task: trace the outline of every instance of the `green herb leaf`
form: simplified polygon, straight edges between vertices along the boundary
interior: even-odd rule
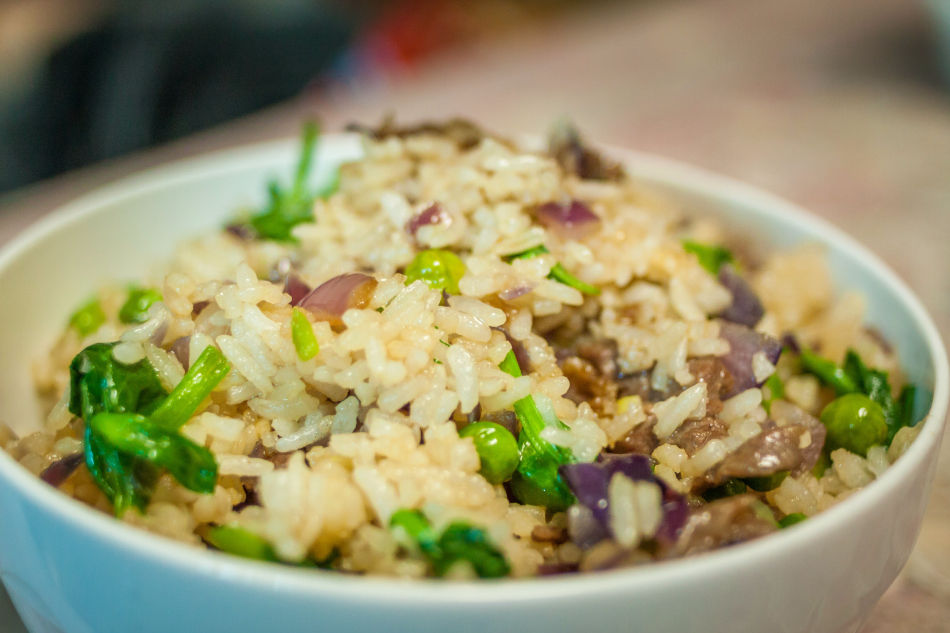
[[[71,316],[69,322],[70,326],[76,330],[80,337],[85,337],[97,331],[102,324],[107,320],[98,299],[95,298],[81,305]]]
[[[275,181],[270,182],[268,186],[269,203],[264,210],[250,219],[250,225],[260,238],[286,242],[296,242],[291,230],[300,223],[313,222],[313,202],[318,197],[326,197],[336,189],[338,181],[338,173],[328,185],[313,193],[307,192],[307,180],[314,157],[319,131],[316,123],[310,122],[304,126],[301,155],[296,170],[291,189],[285,190]]]
[[[735,259],[732,253],[727,249],[722,246],[705,244],[691,240],[682,240],[682,246],[686,252],[694,254],[698,259],[701,266],[714,276],[718,275],[720,267],[727,263],[735,263]]]
[[[419,510],[401,509],[393,514],[390,520],[390,528],[404,547],[418,549],[430,562],[436,575],[443,576],[456,564],[461,561],[467,561],[481,578],[492,578],[505,576],[510,572],[510,568],[502,553],[490,543],[484,530],[470,525],[464,522],[452,522],[439,537],[426,517]]]
[[[213,493],[217,478],[217,465],[213,455],[208,449],[198,445],[179,434],[165,429],[142,415],[133,413],[107,413],[103,412],[93,416],[87,423],[94,433],[120,452],[142,459],[151,464],[167,469],[177,481],[188,489],[202,493]]]
[[[463,522],[457,522],[449,525],[442,534],[439,542],[442,553],[441,558],[434,562],[435,572],[441,576],[448,572],[451,567],[460,561],[467,561],[481,578],[496,578],[506,576],[510,571],[510,567],[501,552],[489,542],[486,534],[483,529],[471,526]]]
[[[130,455],[122,454],[89,426],[88,421],[97,414],[103,412],[115,413],[141,411],[148,412],[155,408],[166,395],[151,365],[145,359],[129,366],[116,361],[112,354],[115,343],[97,343],[82,350],[70,363],[70,412],[88,422],[84,434],[84,456],[87,467],[94,480],[112,503],[116,515],[120,516],[130,507],[135,507],[142,511],[146,508],[160,471],[149,463]]]
[[[918,388],[913,384],[907,384],[902,389],[898,398],[899,408],[900,413],[899,422],[900,427],[913,426],[918,422],[915,412]]]
[[[200,405],[227,374],[230,370],[230,364],[218,348],[210,345],[205,348],[173,390],[150,415],[152,423],[167,430],[176,430],[188,421]]]
[[[151,288],[142,288],[134,286],[129,289],[128,298],[119,310],[119,320],[124,323],[128,324],[137,323],[143,323],[148,320],[148,311],[151,305],[162,300],[162,295],[157,289]]]
[[[431,557],[441,557],[438,544],[438,537],[428,520],[420,511],[412,509],[401,509],[392,514],[389,525],[404,546],[413,546]]]
[[[167,395],[154,370],[147,360],[128,365],[115,360],[112,353],[116,343],[97,343],[84,348],[70,363],[70,394],[69,411],[87,421],[95,414],[101,412],[129,412],[150,413]]]
[[[549,278],[579,290],[583,294],[595,296],[600,294],[600,289],[579,279],[571,274],[558,262],[551,269],[548,275]],[[539,245],[518,253],[508,255],[504,257],[505,261],[509,263],[517,259],[527,259],[551,252],[543,245]]]
[[[291,330],[292,340],[299,359],[306,362],[316,356],[319,352],[319,344],[310,323],[302,309],[296,307],[292,309],[291,322]]]

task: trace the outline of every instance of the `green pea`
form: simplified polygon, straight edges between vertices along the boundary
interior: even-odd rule
[[[101,325],[107,320],[98,299],[94,298],[81,306],[71,315],[69,323],[78,333],[81,337],[85,337],[98,330]]]
[[[519,462],[519,451],[517,442],[513,434],[499,424],[486,421],[480,421],[464,427],[459,433],[460,437],[472,437],[481,462],[480,474],[492,484],[499,484],[509,479]]]
[[[162,296],[160,292],[153,288],[141,288],[133,285],[129,290],[128,298],[119,310],[119,318],[122,323],[130,324],[135,323],[143,323],[148,320],[148,311],[151,305],[162,300]]]
[[[456,254],[450,251],[437,249],[430,249],[418,253],[405,271],[408,284],[420,279],[434,289],[441,289],[451,294],[459,294],[459,281],[465,274],[465,266]]]
[[[870,446],[885,444],[887,438],[888,428],[881,406],[863,394],[851,393],[837,398],[827,405],[820,414],[820,419],[827,429],[826,449],[830,452],[840,447],[865,457]]]

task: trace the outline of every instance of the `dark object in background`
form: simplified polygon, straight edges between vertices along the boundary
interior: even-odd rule
[[[0,192],[67,170],[183,136],[293,96],[331,67],[347,46],[354,27],[346,17],[326,4],[307,2],[177,0],[173,2],[123,1],[94,29],[79,36],[55,51],[40,70],[32,90],[0,116]]]

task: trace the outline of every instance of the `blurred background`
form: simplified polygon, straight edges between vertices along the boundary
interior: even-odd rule
[[[48,211],[98,185],[160,162],[246,143],[297,134],[304,118],[317,118],[331,131],[352,121],[373,124],[393,112],[403,121],[464,115],[500,133],[543,133],[556,118],[568,114],[591,139],[669,156],[747,181],[790,199],[841,226],[881,256],[916,291],[950,341],[950,36],[950,0],[393,0],[0,0],[0,244]],[[862,633],[950,632],[950,444],[946,448],[921,540],[905,572],[881,601]],[[14,630],[9,608],[0,591],[0,630]]]

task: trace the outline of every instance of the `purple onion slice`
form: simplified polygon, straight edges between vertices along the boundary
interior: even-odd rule
[[[599,461],[594,463],[580,463],[561,465],[560,471],[580,504],[588,511],[604,531],[609,531],[609,520],[610,512],[608,490],[610,480],[616,473],[620,473],[635,481],[648,481],[659,485],[662,491],[662,504],[663,516],[655,537],[667,544],[674,543],[689,514],[685,498],[671,489],[652,473],[651,460],[648,456],[639,454],[602,455]],[[585,512],[575,512],[575,521],[581,524],[570,529],[574,542],[582,547],[598,540],[598,532],[583,522]]]
[[[291,305],[295,306],[299,305],[303,298],[311,292],[310,286],[303,281],[299,276],[291,272],[287,277],[284,286],[283,292],[287,294],[291,297]]]
[[[436,225],[441,223],[449,217],[443,211],[439,203],[435,202],[418,214],[412,217],[406,224],[405,229],[410,236],[415,237],[417,232],[421,227],[429,225]]]
[[[548,202],[536,207],[535,214],[536,219],[547,228],[562,237],[577,240],[588,236],[597,231],[601,222],[599,217],[583,202],[576,200],[572,200],[568,203]]]
[[[316,319],[330,322],[331,326],[337,327],[342,326],[342,315],[347,309],[364,307],[368,304],[377,285],[376,279],[363,273],[347,273],[332,278],[318,286],[303,297],[298,304],[301,308],[308,310]]]
[[[84,456],[82,452],[72,454],[68,455],[54,462],[41,472],[39,476],[45,482],[55,487],[59,487],[78,467],[84,460]]]
[[[723,397],[727,398],[753,387],[761,386],[762,382],[755,379],[752,363],[753,356],[759,352],[763,352],[770,363],[775,364],[780,356],[782,348],[781,342],[774,338],[745,326],[727,321],[721,321],[720,336],[730,344],[730,352],[720,358],[723,364],[733,377],[733,389]]]
[[[729,290],[732,296],[732,303],[718,316],[722,319],[750,327],[754,327],[761,319],[764,314],[764,308],[758,297],[746,281],[735,269],[731,264],[725,264],[719,268],[718,279],[719,283]]]

